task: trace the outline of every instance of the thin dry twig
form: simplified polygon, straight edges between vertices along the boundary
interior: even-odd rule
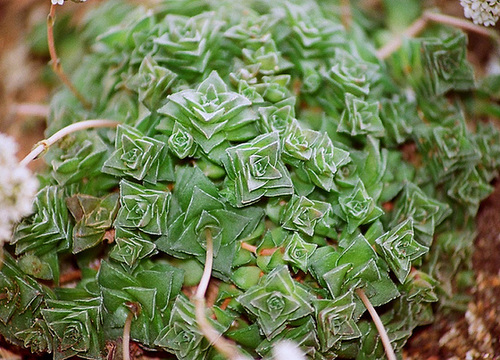
[[[257,247],[253,245],[247,243],[243,241],[241,243],[241,248],[251,252],[255,254],[257,253]]]
[[[387,58],[401,47],[404,38],[410,38],[416,36],[426,28],[427,24],[427,19],[423,16],[422,16],[409,26],[400,36],[396,36],[392,38],[393,39],[381,48],[382,49],[377,50],[376,55],[379,59],[383,60]]]
[[[42,152],[62,138],[67,135],[79,130],[87,129],[91,128],[110,127],[110,128],[118,126],[120,122],[114,120],[100,119],[93,119],[79,122],[72,124],[60,130],[53,135],[47,139],[43,140],[36,144],[34,148],[20,163],[21,165],[25,166],[38,157]]]
[[[495,30],[486,28],[480,25],[476,25],[468,20],[462,19],[448,15],[438,13],[430,11],[426,11],[424,14],[425,18],[431,21],[451,26],[476,33],[484,36],[491,37],[498,40],[498,35]]]
[[[133,318],[139,315],[141,309],[139,304],[134,302],[127,302],[125,305],[130,311],[127,316],[124,326],[123,332],[122,343],[123,360],[130,360],[130,337],[131,325]]]
[[[341,0],[341,15],[342,23],[347,31],[350,28],[352,20],[352,16],[350,0]]]
[[[213,241],[211,232],[208,228],[205,230],[206,242],[206,257],[204,271],[193,300],[195,304],[195,312],[196,320],[201,331],[210,343],[225,357],[230,360],[241,360],[246,359],[234,344],[226,339],[216,330],[212,326],[208,321],[205,314],[205,296],[211,276],[213,261]]]
[[[50,108],[48,105],[36,103],[18,103],[10,106],[10,112],[17,115],[24,116],[34,116],[38,117],[47,118],[49,114]]]
[[[91,108],[91,105],[85,98],[76,88],[72,83],[69,78],[63,70],[62,66],[56,52],[54,38],[54,34],[53,29],[55,21],[55,13],[56,5],[52,4],[51,5],[49,14],[47,18],[47,31],[48,43],[49,51],[51,59],[50,63],[53,70],[61,80],[78,99],[82,103],[85,108]]]
[[[372,318],[375,325],[378,331],[387,356],[388,360],[397,360],[395,353],[388,336],[385,328],[378,314],[366,295],[362,289],[356,289],[356,293],[360,298],[367,309]]]
[[[130,333],[131,323],[134,316],[132,312],[129,312],[126,319],[123,331],[122,345],[123,349],[122,351],[123,355],[123,360],[130,360]]]
[[[409,38],[414,37],[421,33],[426,27],[430,21],[446,25],[477,33],[484,36],[490,37],[498,41],[500,40],[499,35],[494,31],[496,30],[487,29],[479,25],[474,24],[469,21],[451,16],[429,11],[425,11],[422,16],[413,22],[400,36],[396,36],[389,42],[376,52],[377,57],[382,60],[387,58],[401,47],[404,38]]]

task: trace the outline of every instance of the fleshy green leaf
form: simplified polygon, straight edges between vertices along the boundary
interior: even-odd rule
[[[191,17],[175,15],[167,15],[163,21],[165,26],[163,33],[158,37],[153,39],[153,43],[158,46],[158,52],[154,57],[158,62],[165,65],[184,78],[191,78],[204,73],[211,58],[216,50],[217,44],[218,32],[222,24],[221,22],[217,20],[213,13],[205,12],[206,13]]]
[[[346,133],[352,136],[365,135],[370,134],[377,137],[381,137],[384,135],[385,131],[383,124],[379,116],[379,103],[366,101],[355,96],[349,93],[346,93],[345,98],[345,109],[341,117],[337,131]]]
[[[119,226],[126,228],[137,229],[149,234],[159,235],[167,233],[167,215],[169,208],[171,193],[164,191],[152,190],[137,184],[122,180],[120,183],[120,199],[121,207],[118,212],[115,222],[115,226]]]
[[[59,252],[68,250],[71,246],[72,232],[72,225],[69,220],[68,211],[64,200],[68,194],[64,189],[54,186],[48,186],[39,191],[34,202],[34,214],[19,224],[15,231],[12,243],[16,245],[16,254],[22,254],[30,251],[37,255],[42,255],[52,251]]]
[[[310,304],[312,297],[309,293],[293,280],[290,275],[286,266],[282,266],[275,269],[264,277],[259,284],[251,288],[244,294],[238,297],[238,301],[252,314],[257,317],[257,321],[261,329],[267,338],[271,339],[285,328],[288,322],[301,318],[313,312],[313,309]]]
[[[226,157],[222,160],[227,173],[228,180],[233,183],[236,191],[232,200],[236,206],[241,207],[249,205],[257,201],[263,197],[271,197],[289,195],[293,194],[293,186],[288,171],[280,159],[281,151],[281,147],[278,132],[274,132],[256,137],[253,141],[232,147],[226,150]]]
[[[191,256],[198,257],[202,262],[205,258],[206,238],[205,229],[209,229],[213,237],[214,249],[214,270],[224,277],[229,277],[237,246],[236,241],[248,228],[253,230],[263,214],[259,208],[235,209],[227,205],[218,197],[216,186],[197,168],[186,168],[177,173],[177,183],[184,184],[182,188],[174,189],[174,197],[180,205],[182,210],[173,220],[168,229],[168,235],[160,238],[156,243],[160,250],[177,257],[184,258]]]
[[[156,253],[156,246],[147,235],[141,232],[134,232],[117,227],[115,235],[115,242],[116,244],[112,249],[109,255],[112,259],[122,262],[133,268],[137,265],[138,261],[146,257],[151,256]]]
[[[317,245],[308,243],[302,239],[298,233],[294,232],[285,242],[286,244],[285,251],[283,255],[283,259],[292,265],[293,268],[297,269],[297,268],[305,272],[307,271],[310,261],[312,255],[317,247]]]
[[[406,219],[413,218],[413,226],[415,234],[415,239],[425,246],[430,246],[435,229],[451,212],[449,205],[438,201],[428,196],[414,184],[408,183],[396,203],[398,209],[393,215],[391,225],[392,227]]]
[[[83,301],[48,300],[48,308],[42,310],[43,317],[51,331],[55,334],[53,343],[54,357],[58,359],[65,359],[76,355],[87,358],[96,359],[100,357],[103,344],[101,298],[90,298]]]
[[[229,91],[226,84],[214,70],[195,90],[186,90],[170,95],[168,103],[158,111],[165,116],[156,129],[171,135],[177,122],[189,131],[194,140],[202,149],[205,153],[209,153],[217,146],[231,139],[231,135],[239,137],[237,132],[246,132],[248,126],[253,127],[252,122],[257,118],[250,107],[251,103],[247,98],[234,92]],[[248,137],[255,136],[255,132]]]
[[[77,253],[92,247],[96,245],[102,241],[107,230],[111,228],[118,209],[118,204],[119,195],[114,192],[102,198],[81,194],[77,194],[66,199],[67,206],[76,221],[73,231],[73,253]]]
[[[171,180],[171,175],[169,169],[171,166],[169,157],[167,154],[167,148],[163,142],[150,137],[146,137],[137,130],[124,125],[117,128],[115,144],[116,149],[111,156],[104,164],[102,171],[116,176],[131,177],[137,180],[143,180],[154,184],[158,181],[167,180]],[[165,170],[169,171],[166,174]]]
[[[207,354],[211,349],[210,344],[203,335],[196,322],[194,305],[187,300],[185,296],[179,295],[176,299],[167,325],[158,336],[154,344],[174,354],[179,358],[188,359],[199,360],[207,358]],[[209,322],[215,330],[221,333],[227,329],[227,327],[208,317]]]
[[[354,297],[352,292],[348,292],[333,300],[315,300],[314,304],[315,308],[316,317],[318,325],[318,335],[322,351],[326,351],[334,347],[337,342],[344,340],[351,340],[362,336],[361,332],[356,324],[356,320],[354,317],[354,312],[356,305],[354,301]]]
[[[161,66],[150,56],[146,56],[142,62],[137,73],[127,79],[126,84],[128,88],[138,93],[139,100],[145,104],[148,109],[157,109],[163,104],[173,85],[177,80],[177,75],[165,67]]]
[[[139,312],[132,322],[131,331],[131,336],[138,339],[142,342],[151,346],[165,325],[162,315],[169,305],[170,301],[174,299],[180,291],[182,285],[183,271],[164,263],[151,264],[143,263],[136,268],[133,273],[128,273],[120,267],[106,262],[102,262],[97,278],[102,294],[104,307],[109,314],[104,325],[110,328],[117,328],[119,332],[124,324],[129,311],[127,307],[128,302],[137,305]]]
[[[71,184],[79,181],[84,178],[90,180],[94,177],[99,175],[99,171],[96,171],[103,163],[108,148],[99,135],[95,132],[89,133],[79,133],[70,135],[63,140],[58,147],[51,147],[46,156],[46,161],[51,164],[53,176],[57,183],[61,185]]]
[[[299,230],[310,236],[314,234],[316,225],[332,210],[330,204],[323,202],[310,200],[304,196],[300,197],[294,195],[284,210],[283,216],[280,221],[285,229],[292,230]]]
[[[375,240],[377,250],[380,252],[400,282],[404,283],[410,272],[412,262],[428,252],[429,248],[420,244],[414,239],[413,224],[413,220],[409,218],[380,237]]]
[[[383,214],[383,210],[376,206],[375,202],[368,194],[362,181],[358,181],[356,185],[353,189],[348,189],[343,191],[338,198],[339,206],[333,208],[337,214],[347,222],[347,229],[348,233],[353,233],[360,225],[369,223],[375,220]]]

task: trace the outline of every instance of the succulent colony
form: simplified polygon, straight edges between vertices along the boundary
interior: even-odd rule
[[[377,310],[397,354],[417,326],[433,321],[433,305],[460,307],[460,297],[455,295],[467,278],[478,203],[490,194],[500,159],[500,137],[494,126],[480,122],[470,123],[472,94],[478,93],[471,66],[466,61],[466,35],[445,25],[429,28],[424,38],[408,39],[385,61],[377,57],[372,29],[380,25],[355,9],[347,29],[337,6],[329,2],[296,1],[161,1],[151,9],[116,1],[106,2],[91,12],[81,36],[93,46],[72,76],[75,85],[92,106],[85,107],[66,89],[53,96],[47,132],[49,136],[68,125],[88,119],[110,119],[120,122],[119,127],[78,131],[67,136],[43,155],[49,168],[39,176],[40,187],[31,214],[19,223],[5,248],[0,280],[0,332],[10,341],[39,353],[52,353],[56,360],[75,356],[98,360],[119,343],[128,321],[132,341],[169,359],[223,359],[199,327],[191,287],[199,284],[205,263],[213,260],[210,303],[205,307],[209,325],[236,345],[240,353],[253,358],[270,358],[273,344],[285,339],[293,340],[310,359],[377,359],[385,357],[377,330],[360,296],[364,295]],[[78,274],[68,283],[66,274]]]

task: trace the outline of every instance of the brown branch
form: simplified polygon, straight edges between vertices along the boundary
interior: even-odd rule
[[[426,11],[424,14],[425,18],[431,21],[451,26],[476,33],[485,36],[495,38],[498,42],[498,35],[495,30],[485,28],[484,26],[477,25],[467,20],[458,18],[452,16],[429,11]]]
[[[430,21],[446,25],[477,33],[484,36],[490,37],[498,42],[500,39],[499,35],[493,30],[487,29],[481,26],[474,24],[469,21],[451,16],[428,11],[426,11],[405,30],[400,36],[396,36],[389,42],[376,52],[377,57],[382,60],[386,59],[401,47],[404,38],[409,38],[414,37],[421,33],[426,27]]]
[[[352,18],[352,14],[351,9],[350,0],[341,0],[341,17],[342,23],[346,30],[348,30],[351,26]]]
[[[52,69],[61,80],[77,98],[81,102],[86,109],[91,108],[91,105],[79,91],[77,90],[63,70],[62,66],[56,52],[54,38],[54,34],[53,29],[55,21],[55,11],[56,5],[52,4],[51,5],[49,14],[47,18],[47,30],[48,44],[51,61],[50,62]]]
[[[387,58],[401,47],[404,38],[412,37],[416,36],[426,28],[427,24],[427,19],[423,16],[422,16],[409,26],[400,36],[396,36],[392,38],[393,39],[381,48],[382,49],[377,50],[376,55],[379,59],[383,60]]]

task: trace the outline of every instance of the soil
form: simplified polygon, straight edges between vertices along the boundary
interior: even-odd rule
[[[500,359],[500,180],[495,185],[495,192],[482,203],[477,219],[477,234],[473,258],[473,267],[477,283],[470,291],[471,300],[465,313],[437,313],[435,322],[431,325],[418,329],[407,344],[404,353],[404,360],[419,360]],[[42,74],[49,59],[32,56],[26,44],[26,33],[35,23],[43,20],[48,12],[50,2],[34,0],[0,0],[0,131],[16,136],[21,146],[18,154],[20,158],[27,154],[35,143],[43,138],[44,116],[51,92],[51,87],[42,81]],[[479,74],[483,73],[491,56],[492,43],[488,40],[475,34],[469,34],[469,49],[470,59]],[[37,358],[0,340],[0,358],[22,359]],[[431,2],[447,14],[461,16],[462,12],[458,0],[451,1],[437,0]],[[68,3],[69,12],[80,6]],[[43,165],[35,161],[31,166],[35,168]],[[378,0],[365,0],[369,3],[377,4]],[[41,108],[32,104],[43,104]]]
[[[415,333],[406,346],[405,356],[406,360],[475,359],[500,359],[500,254],[498,250],[500,246],[500,182],[497,181],[494,193],[482,203],[477,219],[477,234],[473,256],[473,267],[476,279],[476,285],[469,291],[472,297],[465,314],[453,314],[443,315],[438,313],[436,320],[432,325],[420,329]]]

